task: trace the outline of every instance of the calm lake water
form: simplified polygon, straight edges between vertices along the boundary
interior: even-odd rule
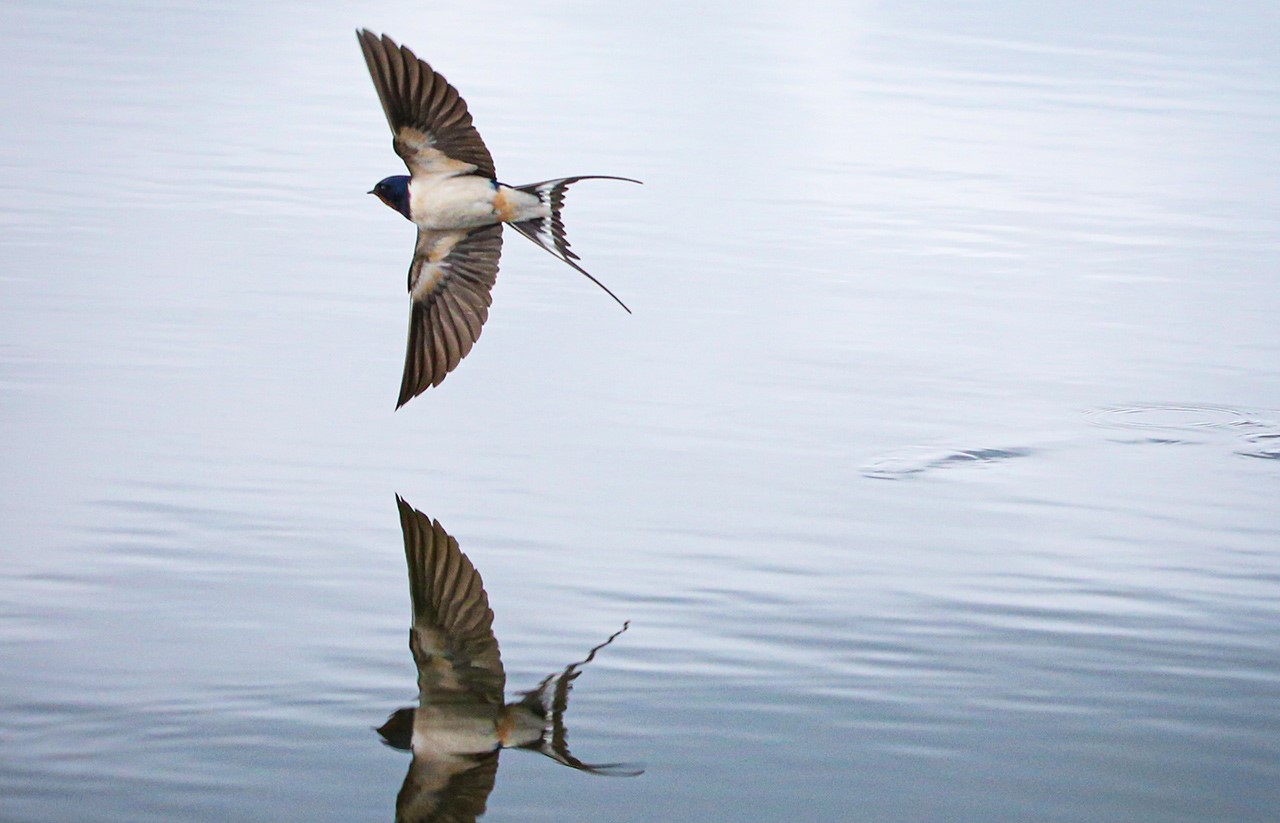
[[[595,777],[527,751],[503,751],[484,820],[1275,821],[1280,802],[1280,16],[1275,3],[1033,3],[589,4],[285,4],[51,1],[0,9],[0,820],[243,821],[390,820],[411,760],[374,730],[419,696],[398,496],[442,524],[484,578],[510,699],[581,659],[629,621],[631,627],[579,669],[565,720],[574,757],[643,767],[640,777]],[[585,181],[570,193],[566,224],[586,266],[632,306],[630,317],[575,272],[509,232],[490,321],[473,353],[446,382],[393,413],[402,363],[413,228],[364,192],[400,166],[352,30],[363,25],[406,42],[459,86],[506,182],[593,173],[639,177],[646,186]]]

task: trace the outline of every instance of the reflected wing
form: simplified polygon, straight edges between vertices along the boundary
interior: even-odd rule
[[[547,676],[535,689],[523,693],[521,706],[541,716],[551,735],[545,733],[540,741],[524,748],[534,749],[566,766],[595,774],[615,776],[639,776],[643,770],[621,763],[590,764],[583,762],[571,754],[567,740],[568,733],[564,718],[573,681],[580,675],[580,667],[592,661],[598,651],[610,644],[629,627],[629,623],[624,623],[623,627],[591,650],[583,660],[571,664],[559,673]]]
[[[397,496],[409,575],[414,620],[410,635],[410,645],[418,671],[420,698],[423,702],[439,703],[454,700],[502,704],[505,681],[498,644],[492,630],[493,617],[480,576],[453,538],[448,535],[437,521],[433,521]]]
[[[428,755],[415,754],[396,801],[396,823],[425,823],[431,821],[471,823],[485,812],[488,797],[494,788],[500,752],[495,751],[476,757],[436,759]]]
[[[372,78],[393,134],[393,148],[404,161],[412,174],[461,173],[477,172],[491,179],[495,177],[492,158],[474,126],[465,102],[454,87],[406,47],[399,46],[386,36],[378,37],[368,30],[361,30],[357,35]]]
[[[490,292],[496,281],[502,242],[502,225],[496,224],[472,230],[446,231],[419,230],[412,264],[409,271],[408,286],[411,299],[411,315],[404,370],[397,408],[430,387],[439,385],[469,352],[481,333],[491,302]]]

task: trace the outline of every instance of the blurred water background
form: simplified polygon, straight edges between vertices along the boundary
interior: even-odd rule
[[[0,8],[0,820],[390,820],[408,761],[371,730],[418,693],[406,639],[410,608],[394,494],[441,521],[484,576],[511,689],[528,688],[632,622],[576,681],[570,730],[578,757],[643,763],[641,778],[596,778],[517,751],[504,755],[485,820],[1274,821],[1280,799],[1280,13],[1271,2],[674,4],[273,4],[55,0]],[[393,414],[403,355],[412,228],[364,192],[400,167],[352,31],[364,25],[410,45],[459,87],[507,183],[581,173],[635,176],[647,184],[581,183],[570,195],[566,223],[585,264],[635,309],[631,317],[573,271],[509,232],[491,318],[476,349],[446,382]]]

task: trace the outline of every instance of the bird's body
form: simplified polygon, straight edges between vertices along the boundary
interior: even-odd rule
[[[411,743],[412,751],[421,754],[430,753],[439,760],[454,755],[481,754],[504,748],[516,748],[537,744],[546,734],[547,720],[521,702],[503,704],[462,701],[443,701],[434,703],[427,701],[415,708]]]
[[[501,249],[501,227],[507,224],[596,283],[626,308],[618,298],[578,264],[566,238],[561,214],[566,188],[582,179],[634,180],[619,177],[577,176],[518,186],[498,182],[491,155],[473,125],[465,102],[450,84],[410,50],[365,30],[356,33],[393,134],[393,147],[411,173],[384,178],[371,192],[418,227],[418,237],[409,274],[409,290],[412,301],[409,341],[398,407],[432,386],[438,385],[472,348],[487,317]]]
[[[508,186],[471,175],[446,177],[440,174],[410,181],[410,198],[411,220],[422,229],[447,229],[474,228],[500,222],[507,223],[550,217],[550,208],[536,197]]]
[[[388,188],[400,185],[399,181],[404,180],[404,199],[383,197],[386,204],[400,212],[420,229],[435,231],[465,230],[501,223],[513,223],[551,217],[551,208],[535,195],[475,174],[444,173],[420,174],[416,177],[398,176],[384,180]],[[373,193],[380,194],[376,186]],[[407,202],[407,212],[402,208]]]

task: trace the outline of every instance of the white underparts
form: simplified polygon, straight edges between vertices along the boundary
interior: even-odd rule
[[[413,176],[409,184],[410,212],[411,220],[421,228],[432,230],[468,229],[503,222],[515,222],[549,216],[549,208],[535,196],[504,185],[494,186],[492,181],[478,175],[428,174]]]

